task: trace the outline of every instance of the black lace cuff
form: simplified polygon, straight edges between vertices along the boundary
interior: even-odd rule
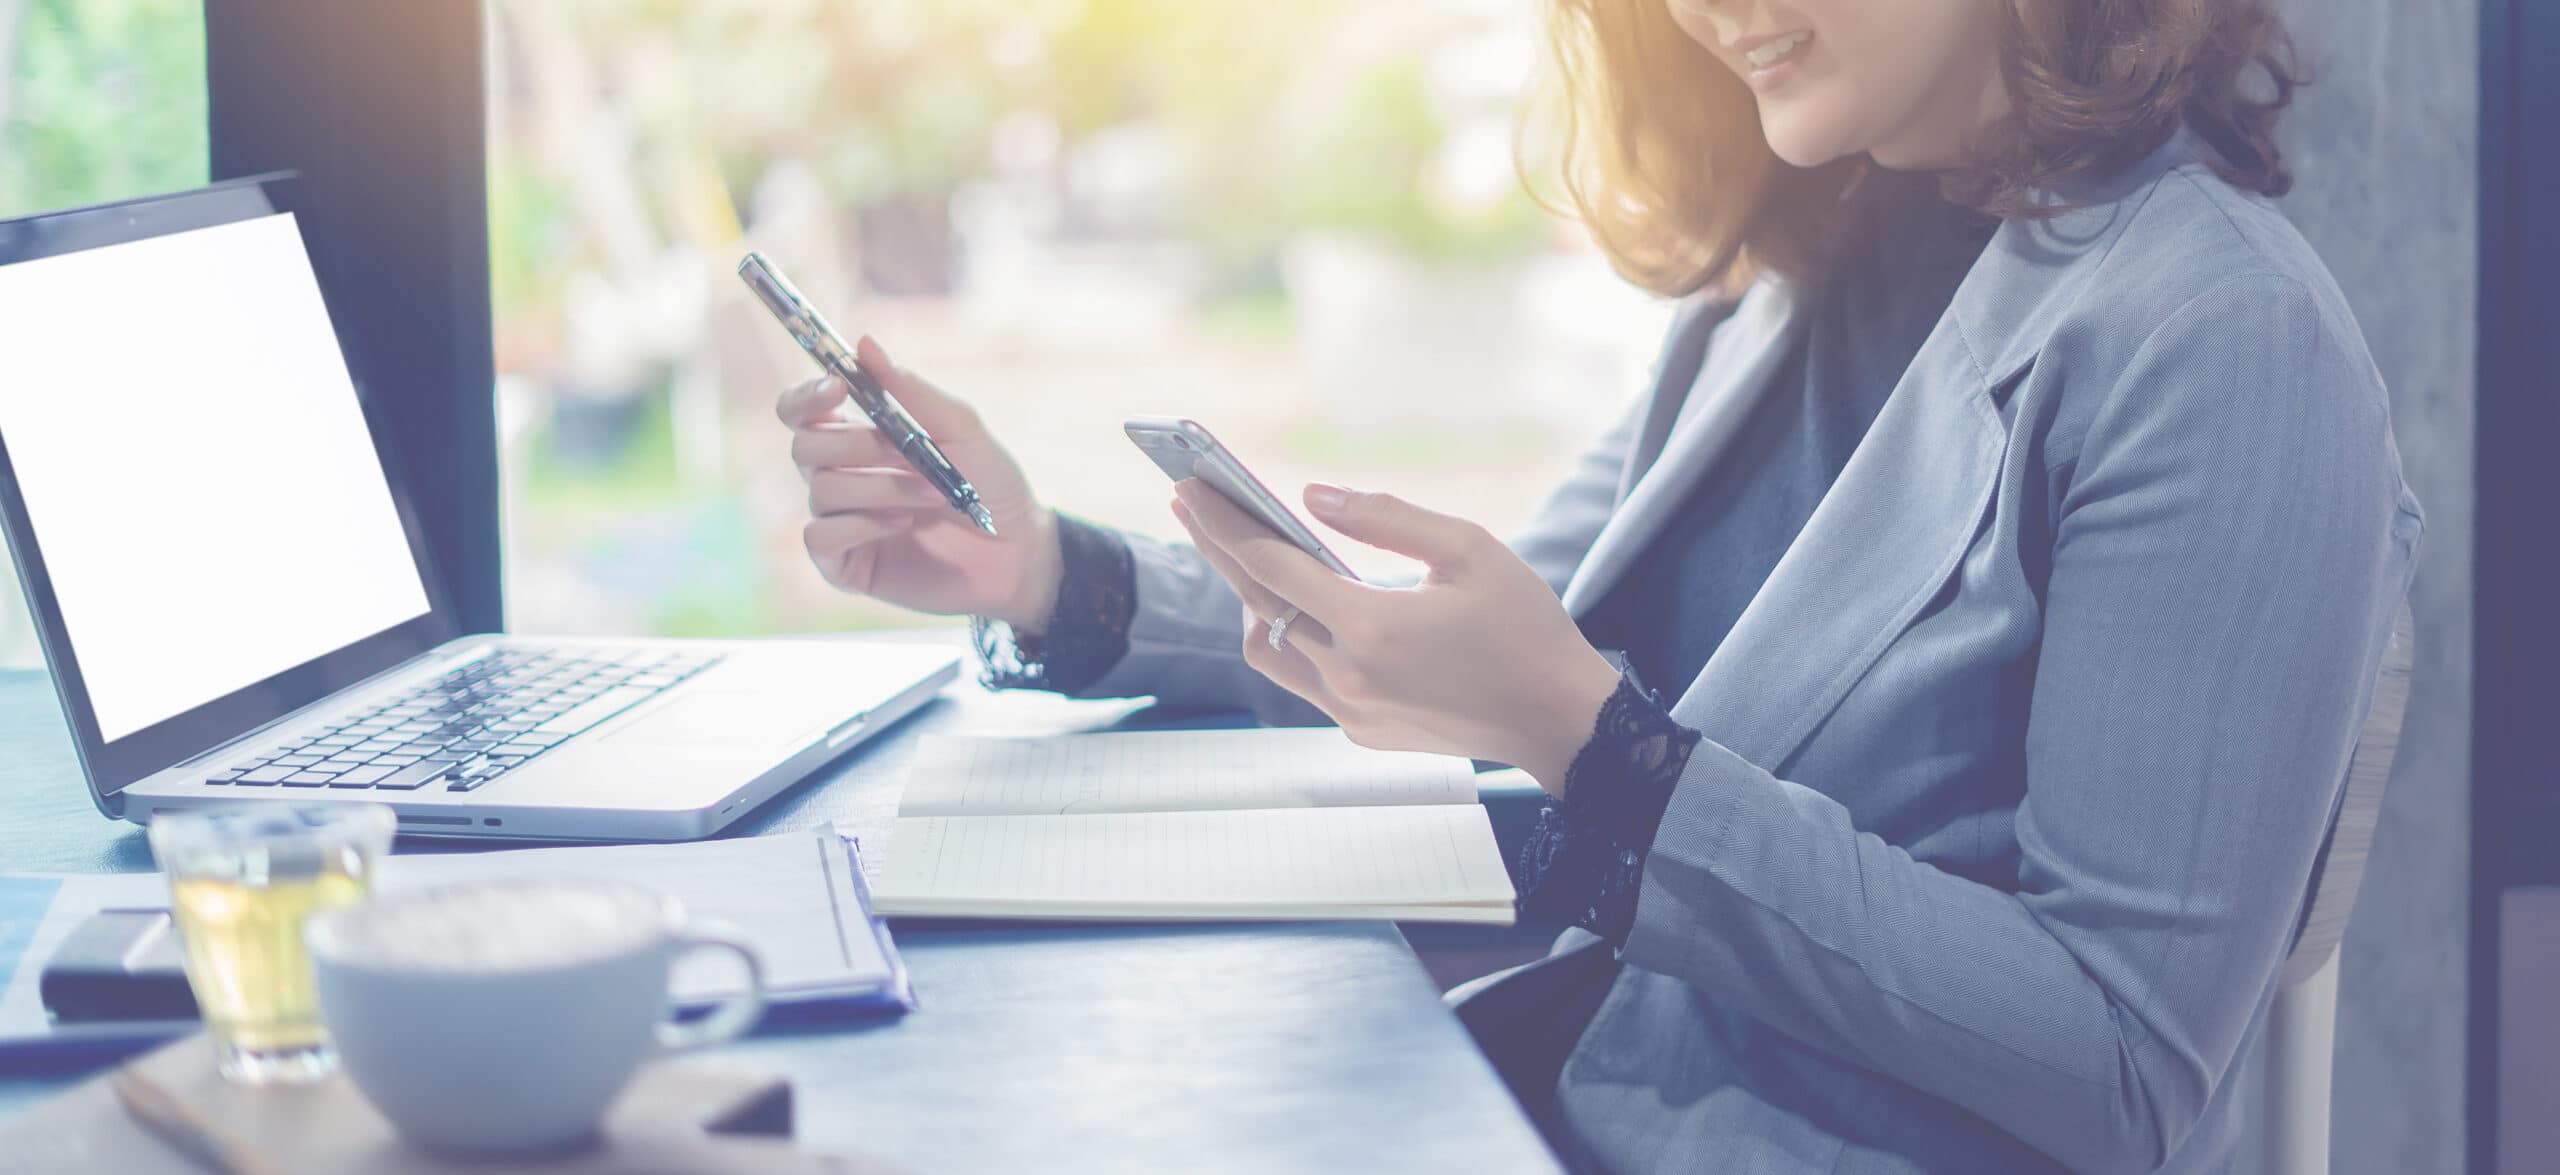
[[[1017,637],[1006,624],[981,617],[972,619],[973,642],[982,665],[980,680],[989,689],[1039,689],[1071,694],[1095,683],[1125,655],[1136,610],[1135,560],[1126,540],[1115,531],[1060,513],[1058,519],[1063,573],[1056,608],[1043,634]]]
[[[1674,721],[1664,704],[1627,675],[1600,708],[1593,735],[1568,766],[1561,798],[1549,797],[1520,852],[1513,872],[1523,919],[1580,925],[1622,948],[1631,930],[1645,861],[1684,766],[1702,735]]]

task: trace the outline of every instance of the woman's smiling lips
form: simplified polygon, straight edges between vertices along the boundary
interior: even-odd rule
[[[1728,53],[1743,63],[1745,80],[1755,91],[1766,93],[1775,89],[1791,76],[1797,65],[1809,51],[1815,35],[1809,28],[1789,32],[1748,37],[1730,43],[1726,46]]]

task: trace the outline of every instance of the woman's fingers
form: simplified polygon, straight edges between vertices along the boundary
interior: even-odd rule
[[[1247,664],[1322,710],[1339,725],[1346,717],[1336,692],[1331,688],[1325,662],[1335,652],[1330,632],[1316,618],[1303,613],[1242,572],[1225,550],[1203,536],[1187,507],[1177,501],[1173,510],[1213,568],[1237,590],[1245,611],[1243,649]],[[1269,639],[1273,621],[1285,614],[1292,617],[1281,648],[1273,648]]]
[[[837,553],[875,543],[884,538],[904,533],[914,527],[915,515],[907,512],[880,512],[876,513],[840,514],[816,518],[804,525],[804,539],[812,554]]]
[[[1283,648],[1271,649],[1268,639],[1269,623],[1249,617],[1243,647],[1244,658],[1252,668],[1316,707],[1356,744],[1377,749],[1419,750],[1433,748],[1430,738],[1401,719],[1392,704],[1371,695],[1346,654],[1319,620],[1302,616],[1289,626]]]
[[[1350,716],[1327,682],[1324,675],[1299,642],[1304,639],[1322,647],[1329,647],[1329,636],[1318,621],[1303,616],[1293,621],[1287,631],[1287,640],[1280,649],[1270,647],[1268,619],[1248,615],[1242,649],[1247,664],[1287,690],[1313,704],[1339,726]]]
[[[822,516],[856,512],[945,505],[938,491],[920,475],[906,469],[882,467],[854,468],[831,467],[814,470],[809,479],[809,507],[811,515]]]
[[[1305,611],[1328,617],[1343,615],[1358,603],[1366,588],[1341,576],[1246,514],[1219,491],[1193,478],[1177,484],[1177,494],[1190,513],[1192,527],[1211,544],[1222,549],[1244,576]]]
[[[849,591],[868,592],[879,541],[908,531],[914,524],[914,515],[904,512],[887,513],[838,514],[813,519],[803,527],[804,545],[814,564],[829,583]]]
[[[1250,617],[1268,622],[1289,610],[1291,605],[1246,574],[1224,550],[1205,536],[1185,505],[1178,501],[1174,505],[1174,514],[1189,533],[1194,543],[1216,572],[1236,590]]]
[[[839,409],[849,398],[847,389],[842,382],[830,376],[809,380],[786,391],[777,399],[776,414],[786,426],[796,429],[836,418]]]
[[[1241,568],[1232,554],[1202,528],[1188,504],[1177,500],[1174,511],[1214,569],[1237,590],[1245,609],[1242,655],[1250,667],[1315,706],[1355,738],[1372,737],[1385,728],[1386,716],[1354,657],[1338,646],[1331,630],[1316,616],[1300,610]],[[1274,620],[1284,615],[1291,617],[1282,642],[1276,649],[1270,639]]]
[[[876,340],[866,335],[857,342],[857,360],[927,432],[946,442],[964,436],[975,436],[985,431],[972,406],[915,372],[899,366]]]
[[[813,479],[817,471],[830,468],[908,467],[892,445],[878,429],[866,424],[840,423],[823,423],[794,429],[791,446],[792,458],[806,479]]]
[[[1186,508],[1176,503],[1175,512],[1215,570],[1237,590],[1245,608],[1243,652],[1249,665],[1322,709],[1339,724],[1345,719],[1339,692],[1332,684],[1336,675],[1350,672],[1334,644],[1331,633],[1318,618],[1304,613],[1244,574],[1222,548],[1204,539]],[[1274,622],[1284,615],[1291,617],[1281,648],[1273,648],[1269,637]]]
[[[1303,500],[1320,521],[1351,538],[1379,548],[1412,557],[1436,569],[1448,570],[1464,564],[1471,556],[1499,544],[1499,540],[1471,521],[1420,507],[1385,493],[1365,493],[1319,482],[1308,487]]]

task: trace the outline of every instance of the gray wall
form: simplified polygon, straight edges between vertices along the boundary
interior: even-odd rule
[[[2345,287],[2391,391],[2405,471],[2428,516],[2414,594],[2418,658],[2405,734],[2368,875],[2345,942],[2333,1123],[2334,1170],[2343,1173],[2457,1172],[2464,1169],[2469,872],[2469,748],[2476,259],[2478,0],[2281,0],[2319,80],[2301,96],[2285,132],[2299,187],[2284,204]]]

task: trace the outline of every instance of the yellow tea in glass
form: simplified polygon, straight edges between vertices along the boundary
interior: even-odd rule
[[[317,910],[356,903],[365,896],[391,841],[395,819],[390,808],[372,804],[275,803],[168,812],[154,816],[148,832],[154,855],[169,880],[173,920],[184,942],[185,970],[225,1077],[248,1084],[296,1083],[325,1077],[336,1065],[320,1020],[302,935],[304,921]]]

